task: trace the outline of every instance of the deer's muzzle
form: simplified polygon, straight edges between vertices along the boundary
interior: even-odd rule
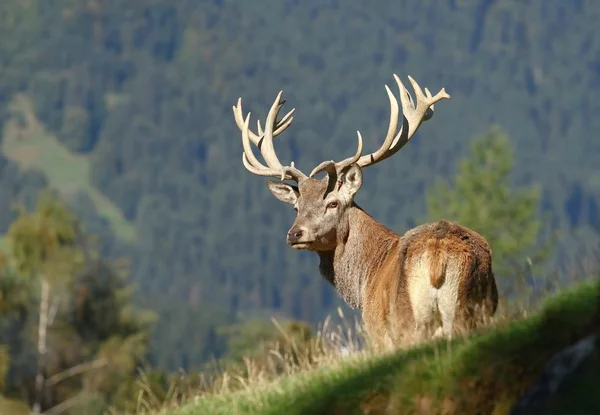
[[[300,248],[304,247],[312,242],[309,237],[307,230],[299,226],[295,225],[287,232],[287,243],[293,247]]]

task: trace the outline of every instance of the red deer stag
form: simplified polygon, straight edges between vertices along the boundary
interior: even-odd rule
[[[397,100],[386,85],[391,108],[389,126],[382,147],[372,154],[362,155],[363,141],[359,131],[356,154],[340,162],[326,161],[318,165],[308,177],[293,165],[283,166],[274,151],[273,138],[288,128],[293,120],[294,108],[278,122],[278,115],[285,102],[280,91],[268,113],[263,131],[259,120],[256,134],[249,129],[250,113],[244,119],[240,97],[233,109],[235,120],[242,133],[243,154],[242,161],[247,170],[256,175],[275,177],[281,181],[267,181],[268,188],[278,200],[293,205],[297,216],[287,235],[287,243],[295,248],[316,252],[320,259],[320,273],[337,291],[350,307],[361,309],[365,328],[374,345],[379,348],[399,345],[403,342],[421,339],[438,325],[434,335],[451,336],[459,326],[472,329],[481,316],[493,316],[497,307],[498,295],[492,267],[491,250],[486,240],[479,234],[456,223],[444,220],[419,226],[400,236],[375,220],[353,201],[362,183],[362,169],[389,158],[406,145],[422,123],[433,116],[434,104],[450,97],[443,88],[433,97],[426,87],[425,93],[409,75],[409,79],[415,91],[416,104],[398,77],[394,74],[400,93],[403,122],[398,130],[399,108]],[[258,147],[266,164],[261,163],[253,153],[251,142]],[[327,172],[323,179],[312,178],[319,172]],[[282,181],[293,179],[297,187]]]

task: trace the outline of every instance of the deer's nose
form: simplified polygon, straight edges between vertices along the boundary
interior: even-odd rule
[[[304,233],[303,230],[297,227],[292,227],[289,231],[287,235],[287,239],[290,244],[298,243],[301,239]]]

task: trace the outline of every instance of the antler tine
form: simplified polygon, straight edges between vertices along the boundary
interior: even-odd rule
[[[236,105],[231,108],[233,108],[234,118],[239,129],[243,132],[244,124],[244,118],[242,108],[242,100],[241,96],[238,100]],[[256,146],[262,135],[260,130],[258,135],[248,129],[249,138]],[[260,129],[260,123],[259,125],[259,131]]]
[[[247,117],[244,119],[242,127],[242,142],[244,151],[243,154],[243,162],[247,169],[256,174],[272,176],[273,175],[278,176],[281,170],[277,170],[263,165],[255,156],[251,146],[250,140],[249,121],[251,113],[248,113]],[[256,173],[261,172],[263,173]]]
[[[248,160],[245,151],[242,155],[242,161],[247,170],[256,175],[267,177],[278,177],[280,176],[279,172],[273,170],[269,168],[264,167],[262,168],[258,168],[251,164]]]
[[[288,112],[282,119],[278,121],[275,127],[275,131],[273,133],[273,139],[287,129],[294,119],[292,116],[296,109],[294,108]],[[259,146],[260,140],[264,135],[264,131],[261,125],[260,120],[257,120],[257,128],[258,134],[255,135],[259,138],[255,144]]]
[[[428,120],[433,116],[435,104],[431,104],[431,105],[425,113],[424,118],[423,116],[423,121],[427,121]],[[431,99],[433,98],[431,93],[427,87],[423,90],[425,90],[426,97],[429,99]]]
[[[277,136],[287,129],[293,121],[293,117],[291,116],[295,113],[295,108],[293,108],[279,121],[277,123],[273,134],[273,138]],[[239,97],[236,106],[233,106],[234,117],[237,125],[240,130],[242,130],[244,120],[242,108],[242,101],[241,97]],[[263,136],[263,131],[259,120],[257,120],[257,129],[258,135],[251,130],[249,130],[249,137],[252,142],[256,145],[258,145],[260,140]]]
[[[284,116],[280,121],[276,122],[279,111],[286,101],[281,99],[283,91],[280,91],[269,111],[265,125],[265,131],[263,131],[259,120],[257,124],[258,135],[253,133],[249,128],[250,112],[244,119],[241,104],[241,98],[238,99],[237,105],[233,107],[234,117],[238,126],[242,133],[242,142],[244,151],[242,158],[243,165],[252,173],[261,176],[279,177],[282,180],[294,180],[299,182],[305,179],[306,175],[296,168],[293,162],[288,166],[282,166],[277,157],[273,145],[273,137],[279,134],[289,127],[293,121],[292,115],[296,109],[293,109]],[[261,163],[256,157],[252,149],[251,141],[259,148],[267,166]]]
[[[283,166],[276,155],[273,144],[273,138],[278,130],[283,131],[293,122],[293,110],[288,113],[280,122],[276,123],[277,117],[286,100],[282,98],[283,91],[280,91],[277,96],[267,116],[265,123],[265,128],[263,136],[258,145],[265,160],[269,167],[273,169],[281,169],[281,180],[284,180],[288,177],[299,182],[307,177],[302,172],[295,167],[293,162],[288,166]],[[279,123],[279,128],[275,127]]]
[[[443,99],[449,99],[450,95],[446,93],[445,88],[442,88],[436,95],[432,97],[430,92],[426,89],[426,96],[416,81],[409,75],[408,78],[415,92],[416,100],[416,105],[413,111],[409,111],[409,114],[404,116],[409,120],[409,129],[406,140],[409,140],[419,127],[422,122],[428,120],[433,116],[434,104]],[[400,79],[395,74],[394,76],[397,82],[401,83]],[[429,110],[431,110],[429,114],[427,114]]]
[[[306,179],[306,175],[294,166],[294,162],[292,161],[289,166],[284,166],[282,170],[281,176],[281,180],[294,180],[299,183],[303,180]]]
[[[450,97],[443,88],[433,97],[430,91],[425,87],[425,94],[418,83],[409,75],[408,78],[415,92],[415,97],[414,101],[411,95],[397,75],[393,74],[395,80],[399,89],[400,100],[402,108],[403,118],[403,123],[396,135],[394,135],[398,120],[398,109],[397,102],[394,97],[395,107],[392,103],[392,99],[389,100],[392,105],[390,117],[390,126],[388,129],[388,134],[381,148],[375,153],[361,157],[358,163],[361,167],[366,167],[377,163],[388,158],[394,154],[407,144],[410,139],[420,126],[423,121],[427,121],[433,116],[434,110],[434,104],[443,99],[449,99]],[[392,127],[392,117],[396,119]],[[386,90],[391,94],[386,85]],[[389,138],[391,133],[392,139]]]
[[[332,160],[323,162],[313,169],[313,170],[308,177],[312,177],[322,171],[326,171],[329,176],[337,175],[338,172],[342,172],[343,170],[359,160],[361,156],[363,148],[363,140],[361,135],[359,131],[357,131],[358,141],[358,145],[356,153],[352,156],[342,161],[337,163]]]
[[[284,169],[274,150],[273,141],[273,136],[275,124],[278,114],[283,105],[285,104],[286,100],[282,98],[283,91],[280,91],[278,94],[269,111],[265,123],[265,128],[263,136],[258,145],[264,159],[269,167],[277,169]]]
[[[388,129],[385,140],[379,149],[375,152],[364,156],[359,159],[358,164],[362,167],[375,164],[385,158],[396,137],[395,133],[398,127],[399,111],[398,103],[395,97],[387,85],[385,87],[390,104],[390,116]]]

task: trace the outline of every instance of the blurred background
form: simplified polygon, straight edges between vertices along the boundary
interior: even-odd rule
[[[232,0],[3,0],[0,5],[0,182],[0,391],[4,404],[63,413],[101,413],[109,407],[134,408],[141,366],[160,384],[181,372],[201,372],[209,362],[235,360],[254,347],[257,339],[273,335],[271,316],[311,330],[339,307],[349,316],[355,315],[319,275],[316,255],[289,249],[284,240],[295,213],[270,195],[264,180],[247,172],[241,162],[241,137],[231,109],[241,95],[245,112],[252,111],[251,127],[264,118],[278,91],[283,89],[287,109],[297,108],[294,123],[274,144],[281,160],[308,172],[322,160],[345,158],[355,152],[357,128],[365,138],[365,153],[378,149],[387,129],[389,112],[385,83],[399,96],[392,74],[396,73],[410,89],[407,74],[435,93],[444,86],[452,99],[437,103],[435,115],[396,156],[367,170],[356,203],[399,234],[422,222],[446,217],[471,227],[490,240],[503,301],[524,297],[533,302],[539,294],[592,274],[600,245],[600,102],[595,98],[600,89],[600,3],[582,0],[446,0],[442,1]]]

